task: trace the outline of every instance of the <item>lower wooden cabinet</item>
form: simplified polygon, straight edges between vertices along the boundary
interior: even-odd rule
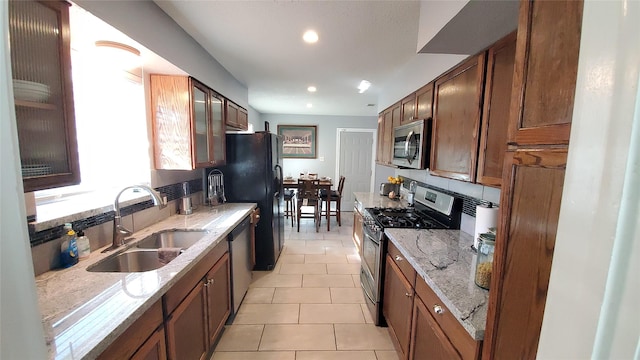
[[[206,301],[205,287],[203,282],[200,282],[187,296],[166,320],[165,324],[167,336],[168,359],[204,359],[208,350],[206,311],[205,305]]]
[[[164,326],[160,326],[143,345],[139,348],[137,352],[133,355],[132,360],[163,360],[167,358],[165,339],[165,335]]]
[[[454,347],[430,313],[425,305],[419,297],[415,297],[413,311],[412,338],[409,355],[409,359],[416,360],[430,359],[431,360],[449,360],[462,359]]]
[[[412,284],[407,280],[398,266],[394,262],[394,260],[388,254],[386,257],[386,271],[384,287],[383,310],[383,314],[387,322],[392,340],[397,349],[400,354],[400,359],[406,359],[409,352],[409,348],[411,329],[411,324],[414,292]]]
[[[472,360],[480,359],[482,340],[474,340],[429,286],[416,272],[392,242],[389,242],[385,270],[383,304],[383,314],[387,322],[392,341],[401,360],[417,360],[434,359],[453,360],[457,359]]]
[[[357,209],[354,209],[353,231],[352,236],[357,248],[359,253],[361,252],[363,235],[363,217]]]
[[[223,256],[209,272],[206,277],[205,283],[208,325],[208,347],[212,346],[218,338],[230,313],[231,306],[230,291],[231,287],[230,280],[230,268],[229,253],[225,253]]]
[[[161,360],[166,358],[164,345],[163,316],[161,302],[159,301],[153,305],[124,332],[101,354],[96,358],[105,360],[112,359],[156,359],[152,356],[154,347],[157,348],[156,352]],[[162,335],[159,341],[158,329],[162,330]]]

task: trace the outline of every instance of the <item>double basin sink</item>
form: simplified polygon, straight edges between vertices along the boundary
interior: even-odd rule
[[[197,242],[209,232],[205,230],[182,230],[172,229],[156,232],[141,240],[133,247],[121,253],[116,253],[97,263],[88,267],[86,271],[95,272],[141,272],[153,270],[160,268],[167,264],[177,253],[182,252]]]

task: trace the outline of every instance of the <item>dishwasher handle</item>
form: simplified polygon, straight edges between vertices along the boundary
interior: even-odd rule
[[[250,226],[250,216],[248,216],[236,226],[228,236],[228,241],[232,241],[236,238],[244,231]]]

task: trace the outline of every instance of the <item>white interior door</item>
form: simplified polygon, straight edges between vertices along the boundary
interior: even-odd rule
[[[375,142],[374,142],[376,130],[372,129],[352,129],[338,128],[337,171],[335,178],[336,183],[341,175],[345,176],[345,182],[342,197],[341,209],[344,211],[351,211],[355,198],[353,192],[371,192],[373,185],[373,178],[374,160],[373,158]]]

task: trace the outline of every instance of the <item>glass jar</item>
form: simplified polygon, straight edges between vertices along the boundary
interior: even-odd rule
[[[488,290],[490,286],[493,263],[493,257],[495,245],[495,234],[491,233],[483,233],[479,235],[479,240],[477,252],[477,256],[475,276],[475,282],[477,286]]]

